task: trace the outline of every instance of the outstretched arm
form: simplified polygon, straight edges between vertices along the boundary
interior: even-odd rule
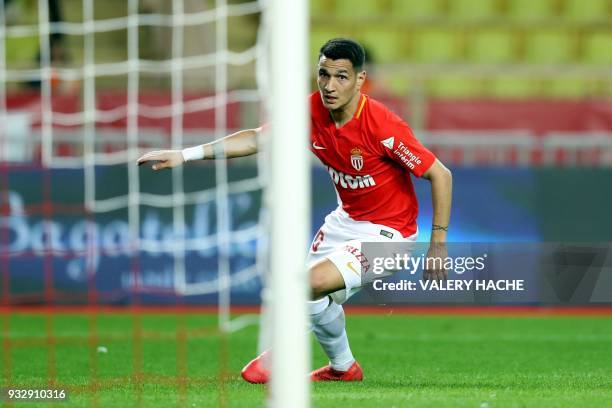
[[[423,177],[431,181],[433,213],[431,238],[430,239],[430,246],[427,257],[442,259],[447,258],[446,240],[446,236],[449,224],[452,198],[452,173],[440,161],[436,159],[432,166],[424,173]],[[434,267],[425,271],[425,279],[447,279],[447,273],[443,267]],[[437,262],[433,265],[438,265]]]
[[[243,130],[209,143],[188,148],[181,150],[161,150],[149,152],[140,157],[137,161],[138,165],[142,165],[151,162],[155,162],[152,166],[152,170],[157,170],[175,167],[189,161],[197,160],[214,159],[216,151],[223,151],[226,158],[231,158],[251,155],[256,153],[258,149],[258,140],[260,136],[262,127],[253,129]]]

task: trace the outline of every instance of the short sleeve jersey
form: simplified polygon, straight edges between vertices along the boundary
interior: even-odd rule
[[[416,221],[418,213],[418,205],[410,174],[421,177],[435,161],[435,156],[417,140],[409,126],[400,118],[381,103],[361,94],[357,111],[352,119],[340,128],[336,128],[329,111],[324,107],[319,91],[310,95],[311,109],[311,150],[320,160],[327,169],[335,186],[339,202],[343,209],[352,219],[380,224],[398,230],[405,237],[412,235],[417,231]]]

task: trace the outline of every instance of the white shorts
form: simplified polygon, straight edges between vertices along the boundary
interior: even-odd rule
[[[350,218],[343,208],[339,207],[325,218],[325,222],[313,239],[307,259],[307,267],[310,268],[324,259],[331,261],[339,270],[344,280],[345,288],[330,294],[335,303],[342,304],[364,286],[372,281],[374,276],[371,272],[372,267],[371,262],[361,251],[363,243],[380,242],[407,243],[401,246],[404,253],[409,253],[417,236],[417,232],[409,237],[404,238],[400,232],[392,228],[366,221],[356,221]],[[384,275],[379,274],[375,277],[387,276],[394,271],[387,271]],[[392,245],[397,251],[398,245]],[[385,256],[394,256],[390,253]]]

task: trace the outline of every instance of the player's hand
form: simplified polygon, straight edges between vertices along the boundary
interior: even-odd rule
[[[152,166],[152,170],[158,170],[175,167],[183,164],[184,162],[183,156],[180,150],[160,150],[158,151],[152,151],[145,154],[138,159],[137,162],[139,166],[145,164],[149,162],[155,162]]]
[[[440,281],[448,279],[448,274],[444,267],[444,263],[448,255],[446,243],[442,242],[431,242],[426,259],[426,268],[423,275],[423,280],[433,280]]]

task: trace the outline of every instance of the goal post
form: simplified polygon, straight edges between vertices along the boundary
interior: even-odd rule
[[[310,169],[308,152],[309,107],[307,103],[308,83],[308,5],[306,0],[271,0],[269,13],[270,23],[270,42],[271,136],[270,151],[271,157],[269,206],[271,211],[271,272],[269,281],[272,301],[271,406],[300,408],[309,406],[309,381],[307,375],[310,364],[310,343],[307,336],[307,271],[304,263],[310,222]]]
[[[0,119],[7,123],[0,131],[0,189],[6,217],[0,220],[0,288],[2,305],[33,303],[93,305],[92,330],[96,336],[99,305],[135,304],[134,316],[146,305],[175,305],[180,310],[199,303],[218,306],[217,327],[193,329],[193,336],[226,337],[257,321],[257,317],[245,311],[256,305],[264,273],[270,324],[260,332],[272,340],[261,343],[273,348],[270,406],[308,407],[310,344],[307,332],[307,271],[305,265],[310,228],[310,168],[308,146],[308,2],[304,0],[171,0],[144,2],[137,0],[67,1],[61,18],[51,20],[49,1],[10,2],[20,13],[5,13],[6,0],[0,0]],[[178,167],[169,171],[152,172],[148,166],[137,167],[136,160],[145,151],[182,148],[212,141],[241,129],[256,127],[269,122],[260,155],[235,161],[221,159]],[[143,381],[142,344],[156,336],[140,333],[140,321],[126,337],[136,336],[132,365],[134,385]],[[188,341],[181,327],[177,335],[178,350]],[[177,366],[186,367],[187,353],[177,352]],[[225,363],[219,365],[219,382],[226,381]],[[50,360],[50,380],[55,381],[55,360]],[[53,343],[60,330],[44,333]],[[177,386],[180,399],[189,395],[187,390]],[[91,384],[98,384],[97,372],[91,373]],[[248,306],[243,313],[232,305]],[[151,380],[168,381],[172,375]],[[91,353],[92,365],[99,358]],[[11,355],[10,346],[2,354]]]

